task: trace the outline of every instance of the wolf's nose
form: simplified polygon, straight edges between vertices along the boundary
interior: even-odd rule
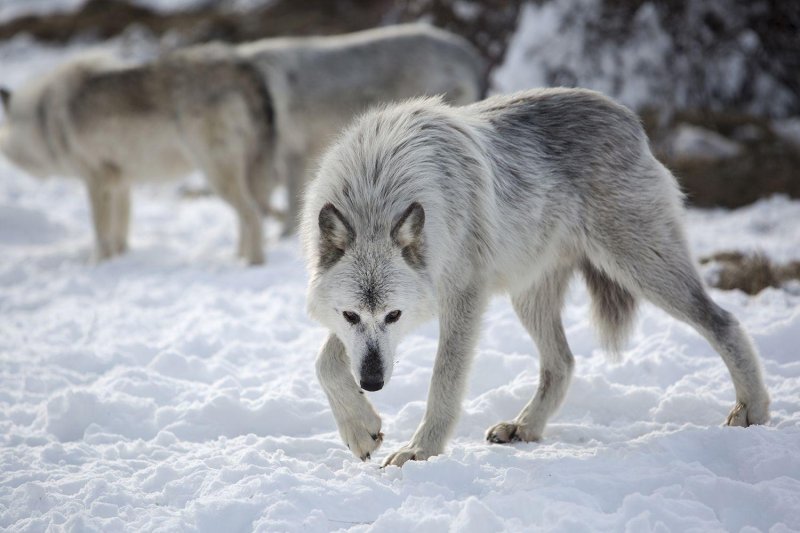
[[[363,377],[360,381],[361,388],[368,391],[372,392],[376,391],[381,390],[384,384],[383,380],[379,378],[372,378],[364,379]]]
[[[384,382],[384,372],[379,349],[373,344],[368,342],[367,349],[367,353],[361,363],[360,370],[360,384],[363,389],[372,392],[382,389]]]

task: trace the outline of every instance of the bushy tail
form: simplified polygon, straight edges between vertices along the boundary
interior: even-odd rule
[[[583,264],[581,268],[592,299],[592,309],[593,321],[597,330],[598,336],[603,347],[616,362],[620,359],[620,353],[629,334],[635,317],[637,303],[635,297],[627,290],[598,269],[587,260]]]

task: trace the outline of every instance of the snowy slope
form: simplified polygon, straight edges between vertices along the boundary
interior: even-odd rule
[[[381,470],[380,460],[410,437],[421,417],[436,343],[436,323],[425,326],[401,345],[398,365],[389,388],[370,396],[383,416],[386,442],[372,463],[357,462],[340,441],[325,398],[314,377],[313,360],[326,332],[304,315],[305,277],[296,239],[278,241],[278,228],[269,222],[268,266],[247,269],[233,260],[234,214],[216,198],[182,199],[174,186],[136,190],[130,255],[97,266],[89,263],[91,238],[85,194],[76,180],[35,181],[0,160],[0,529],[39,531],[58,525],[70,530],[311,531],[337,530],[419,531],[556,530],[755,530],[800,530],[800,289],[768,290],[755,297],[714,291],[713,297],[740,318],[762,352],[773,405],[771,425],[744,430],[719,427],[733,402],[732,385],[721,360],[693,330],[645,304],[622,364],[610,365],[598,348],[588,320],[588,300],[581,283],[575,282],[564,313],[567,335],[577,359],[575,379],[562,410],[552,421],[541,444],[485,445],[481,435],[490,424],[512,417],[535,391],[538,368],[534,349],[505,299],[496,298],[487,314],[462,419],[447,453],[430,461]],[[800,203],[777,198],[737,211],[691,211],[687,217],[693,252],[700,255],[724,249],[758,248],[779,259],[797,258],[800,248]],[[17,83],[33,68],[57,59],[57,53],[26,48],[24,54],[1,53],[4,71]]]
[[[87,0],[1,0],[0,5],[0,23],[26,16],[39,16],[65,13],[74,13],[86,6]],[[160,13],[169,13],[199,9],[210,7],[213,3],[206,0],[127,0],[127,3],[142,7]],[[254,9],[263,7],[272,3],[276,0],[226,0],[222,2],[217,2],[216,9],[224,11],[230,11]]]
[[[28,16],[38,16],[59,13],[68,13],[80,9],[86,2],[86,0],[3,0],[0,4],[0,23],[12,20],[19,17]]]
[[[660,2],[621,2],[597,0],[547,0],[524,2],[517,27],[503,62],[493,74],[493,87],[498,92],[510,92],[531,87],[560,85],[584,87],[600,91],[637,110],[653,106],[662,111],[691,108],[733,109],[758,115],[784,117],[796,108],[797,96],[768,69],[764,68],[763,58],[771,55],[750,23],[766,10],[775,9],[766,4],[733,0],[686,0],[678,3]],[[639,6],[629,20],[620,13],[635,5]],[[665,21],[664,11],[670,11],[676,20]]]

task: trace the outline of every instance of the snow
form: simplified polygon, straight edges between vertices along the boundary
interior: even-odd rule
[[[216,2],[212,0],[127,0],[128,3],[160,13],[170,13],[195,10],[205,8],[214,8],[225,11],[241,11],[262,8],[275,4],[276,0],[227,0],[223,2]],[[56,13],[69,13],[78,11],[86,4],[88,0],[4,0],[0,7],[0,21],[10,20],[17,17],[29,15],[46,15]]]
[[[773,123],[773,129],[777,135],[778,135],[784,140],[800,148],[800,118],[795,117],[787,119],[775,121]]]
[[[613,96],[628,106],[638,109],[662,95],[666,89],[655,73],[664,68],[664,60],[672,51],[672,41],[661,27],[654,5],[647,3],[636,13],[636,23],[629,39],[617,46],[592,42],[591,23],[598,18],[601,5],[598,0],[556,0],[541,4],[527,3],[523,6],[517,29],[509,45],[504,62],[494,74],[494,84],[498,92],[509,92],[530,87],[557,85],[584,86]]]
[[[44,16],[53,14],[72,13],[79,11],[86,4],[88,0],[1,0],[0,5],[0,23],[24,16]],[[214,5],[208,0],[128,0],[129,3],[161,13],[169,13],[183,11],[188,11]],[[228,0],[219,8],[231,11],[264,7],[276,1],[274,0]]]
[[[541,86],[580,86],[600,91],[637,110],[655,107],[663,111],[691,108],[711,108],[734,109],[760,115],[783,117],[793,108],[794,92],[766,69],[760,67],[760,57],[766,54],[758,35],[750,28],[747,9],[735,0],[690,0],[671,10],[677,21],[671,21],[672,28],[667,27],[663,13],[668,7],[662,2],[642,2],[628,22],[621,14],[631,4],[596,0],[547,0],[526,2],[522,6],[518,27],[510,41],[503,63],[493,74],[493,90],[501,93]],[[708,20],[719,20],[729,34],[719,35],[709,31]]]
[[[86,2],[86,0],[3,0],[0,4],[0,23],[9,21],[16,18],[26,16],[39,16],[60,13],[67,13],[75,11],[81,8]]]
[[[380,461],[410,437],[422,415],[436,343],[437,324],[426,325],[402,343],[392,384],[370,397],[382,415],[386,441],[372,462],[360,463],[341,443],[325,397],[315,379],[313,361],[326,331],[305,316],[305,273],[296,239],[278,240],[279,227],[267,221],[268,265],[250,269],[234,261],[235,216],[219,199],[181,197],[178,185],[138,187],[134,194],[131,253],[106,263],[92,265],[86,194],[75,180],[36,180],[0,162],[0,530],[138,531],[354,531],[619,530],[786,531],[800,530],[800,292],[769,288],[753,298],[739,292],[712,291],[713,298],[740,318],[761,351],[773,401],[771,425],[744,429],[719,427],[733,402],[732,384],[722,361],[696,332],[645,304],[622,362],[613,366],[599,349],[588,319],[588,298],[581,283],[574,283],[564,311],[566,333],[577,359],[575,378],[564,405],[539,443],[504,446],[483,443],[484,429],[514,416],[535,390],[539,370],[534,348],[505,298],[494,299],[486,316],[462,417],[447,453],[425,462],[380,470]],[[796,259],[800,245],[800,202],[776,197],[736,211],[690,210],[687,221],[692,251],[699,256],[726,249],[759,249],[779,260]],[[56,50],[18,45],[24,54],[0,48],[5,73],[16,82],[59,59]]]
[[[687,124],[679,124],[667,139],[665,149],[671,159],[696,159],[712,161],[734,157],[740,154],[742,150],[742,146],[736,142],[728,139],[724,136],[706,128]]]

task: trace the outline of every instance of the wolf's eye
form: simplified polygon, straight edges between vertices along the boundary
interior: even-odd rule
[[[385,318],[385,322],[388,324],[394,323],[398,321],[401,315],[402,314],[400,310],[394,310],[386,315]]]
[[[343,315],[346,321],[353,325],[357,324],[360,322],[360,318],[358,314],[349,311],[345,311],[344,310]]]

